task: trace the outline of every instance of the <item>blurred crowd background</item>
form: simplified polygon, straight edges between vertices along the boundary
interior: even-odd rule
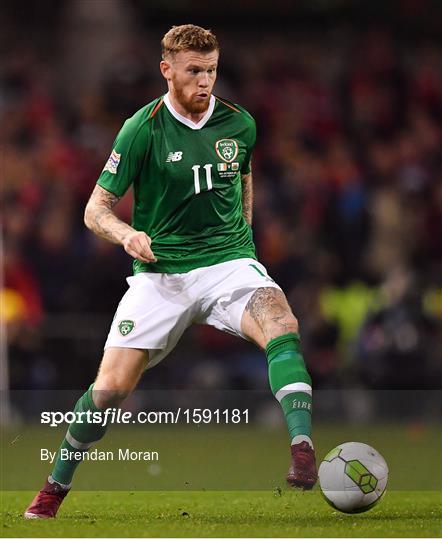
[[[172,25],[192,22],[214,30],[222,46],[216,94],[243,105],[257,119],[258,137],[253,163],[255,186],[254,233],[259,259],[285,291],[301,325],[304,353],[316,388],[441,388],[442,258],[442,2],[415,0],[380,2],[346,1],[230,2],[119,0],[3,1],[0,62],[2,273],[3,355],[10,368],[2,371],[13,389],[84,388],[95,376],[112,315],[127,286],[124,278],[131,274],[131,261],[122,248],[96,238],[83,224],[83,210],[123,121],[166,89],[158,69],[161,37]],[[250,344],[207,327],[192,327],[169,358],[143,377],[141,388],[268,388],[265,355]],[[117,206],[117,214],[130,221],[131,193]]]

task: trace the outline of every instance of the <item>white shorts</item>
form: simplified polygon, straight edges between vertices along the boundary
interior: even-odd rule
[[[206,324],[247,339],[241,331],[241,318],[247,303],[255,290],[264,287],[280,288],[268,275],[264,266],[254,259],[244,258],[192,270],[186,273],[169,274],[163,273],[139,273],[126,279],[130,287],[123,297],[116,311],[104,348],[117,347],[145,349],[149,350],[149,368],[157,364],[173,350],[184,331],[193,323]]]

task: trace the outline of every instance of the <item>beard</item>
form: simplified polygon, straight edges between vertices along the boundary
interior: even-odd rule
[[[204,112],[209,108],[210,98],[211,94],[209,93],[206,99],[202,100],[195,101],[192,97],[186,97],[181,87],[174,81],[174,94],[175,99],[179,102],[182,107],[192,114],[199,114]]]

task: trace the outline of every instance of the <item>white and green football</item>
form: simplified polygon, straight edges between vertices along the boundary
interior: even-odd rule
[[[348,442],[339,445],[326,455],[319,468],[319,483],[325,499],[333,508],[346,513],[356,513],[365,512],[377,504],[385,492],[387,485],[389,472],[387,464],[382,455],[369,445],[357,442]]]

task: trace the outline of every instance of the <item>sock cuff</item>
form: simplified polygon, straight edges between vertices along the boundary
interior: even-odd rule
[[[63,490],[67,491],[71,489],[72,483],[66,484],[64,484],[60,482],[53,477],[53,475],[49,475],[47,481],[51,484],[57,483]]]
[[[291,443],[292,447],[294,444],[298,444],[305,441],[309,444],[312,449],[314,449],[313,443],[311,437],[307,435],[304,435],[300,434],[302,435],[297,435],[292,439]]]
[[[300,337],[298,333],[291,332],[286,334],[279,336],[270,340],[266,347],[266,354],[269,364],[275,357],[275,356],[283,352],[287,352],[292,351],[298,352],[300,347]]]

